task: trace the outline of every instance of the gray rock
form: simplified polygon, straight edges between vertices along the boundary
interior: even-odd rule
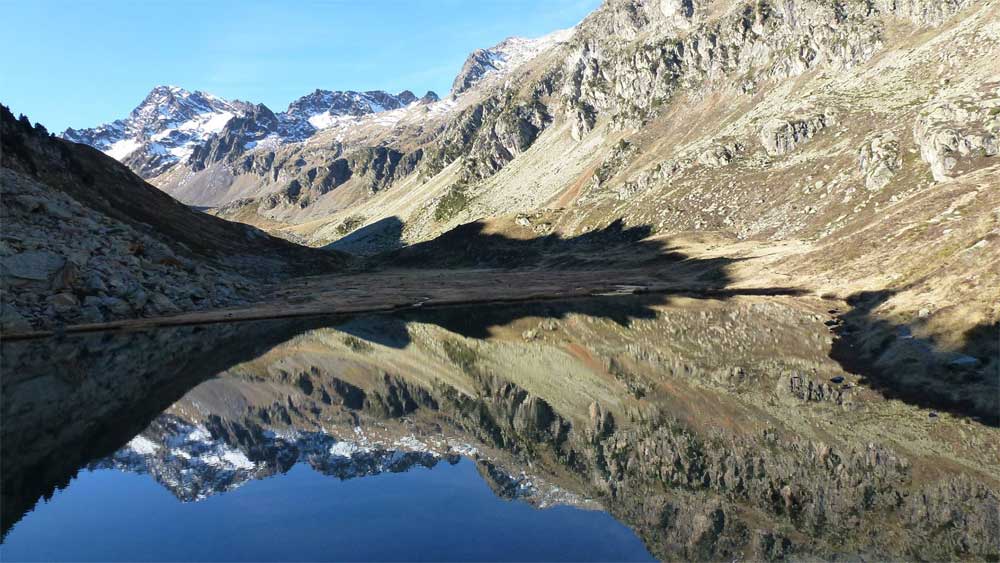
[[[72,219],[73,214],[68,207],[58,202],[51,200],[46,200],[43,205],[46,212],[50,215],[59,219]]]
[[[90,271],[85,277],[82,288],[85,294],[90,295],[96,295],[100,293],[107,293],[108,288],[101,276],[95,271]]]
[[[979,359],[968,355],[958,354],[948,362],[948,365],[954,367],[977,367],[981,363]]]
[[[51,288],[56,290],[67,289],[74,287],[78,281],[79,275],[79,268],[71,261],[67,261],[64,265],[53,277],[51,283]]]
[[[76,310],[79,306],[79,301],[72,293],[64,292],[53,295],[47,299],[48,303],[52,306],[55,311],[61,315],[65,315]]]
[[[80,317],[80,321],[86,323],[98,323],[103,322],[105,318],[99,307],[93,304],[82,306],[79,311]]]
[[[107,297],[100,300],[101,305],[107,308],[113,315],[120,316],[130,315],[131,311],[131,307],[126,301],[117,297]]]
[[[5,333],[30,331],[32,327],[29,321],[16,309],[10,304],[5,303],[0,305],[0,329]]]
[[[929,165],[934,179],[939,182],[962,175],[974,168],[976,159],[997,156],[1000,152],[1000,119],[994,113],[996,100],[1000,95],[1000,86],[996,83],[984,84],[976,95],[971,97],[958,96],[940,99],[930,103],[922,109],[914,125],[913,136],[920,149],[921,158]]]
[[[760,134],[760,140],[768,154],[774,156],[789,153],[798,146],[815,136],[818,132],[827,127],[832,120],[826,113],[802,119],[784,120],[779,119],[768,121],[762,128]]]
[[[734,142],[723,144],[717,144],[702,152],[698,157],[698,162],[705,166],[714,167],[719,167],[724,166],[732,162],[735,158],[737,154],[743,150],[742,144]]]
[[[65,260],[61,255],[48,251],[29,251],[2,258],[3,271],[6,275],[25,280],[48,281],[64,266]]]
[[[142,310],[149,300],[149,296],[147,292],[141,288],[137,288],[136,290],[130,293],[127,297],[127,299],[131,306],[137,310]]]
[[[162,293],[154,293],[149,297],[148,304],[154,313],[165,314],[174,313],[180,311],[180,309],[172,300]]]
[[[868,189],[874,191],[881,189],[890,182],[895,173],[901,169],[902,163],[899,141],[892,132],[876,135],[866,140],[864,144],[860,147],[858,161],[860,170],[865,179],[865,184]]]

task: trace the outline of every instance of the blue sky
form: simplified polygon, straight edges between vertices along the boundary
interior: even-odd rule
[[[317,88],[398,91],[409,88],[419,96],[431,89],[444,96],[470,50],[490,46],[511,35],[534,37],[574,25],[600,4],[600,0],[343,0],[287,2],[245,1],[93,1],[0,0],[0,10],[6,22],[0,44],[5,55],[0,58],[0,102],[59,133],[67,127],[87,127],[125,116],[156,85],[167,84],[265,104],[276,111],[284,109],[290,101]]]

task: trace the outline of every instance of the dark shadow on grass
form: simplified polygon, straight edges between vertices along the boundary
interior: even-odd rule
[[[645,225],[627,227],[620,218],[603,228],[570,237],[550,234],[529,238],[514,238],[501,234],[484,232],[487,224],[478,221],[458,226],[434,239],[381,253],[372,259],[379,266],[434,268],[519,268],[542,267],[566,269],[582,269],[604,267],[620,264],[635,266],[666,263],[684,260],[686,256],[666,246],[665,242],[647,240],[652,233],[652,227]]]
[[[369,256],[380,252],[394,250],[403,246],[402,237],[404,223],[397,217],[388,217],[358,229],[338,240],[325,246],[326,250],[335,250],[359,256]]]
[[[830,356],[848,371],[862,376],[861,383],[878,391],[888,398],[900,400],[910,404],[977,420],[991,426],[1000,426],[1000,323],[980,324],[964,332],[962,346],[955,351],[944,350],[933,340],[914,337],[910,326],[891,323],[874,315],[874,311],[897,292],[892,290],[856,293],[847,300],[852,309],[839,316]]]
[[[617,281],[624,283],[631,271],[649,275],[655,281],[676,282],[677,289],[652,291],[645,287],[623,288],[623,292],[650,292],[638,297],[619,296],[560,299],[556,297],[564,288],[553,285],[551,298],[544,302],[471,304],[404,313],[397,317],[404,325],[409,322],[431,323],[468,337],[486,338],[493,327],[504,325],[523,317],[563,318],[573,313],[611,319],[626,327],[631,318],[651,318],[656,315],[651,307],[666,303],[670,295],[723,299],[744,295],[802,295],[801,289],[784,287],[741,289],[731,288],[730,266],[739,259],[725,257],[691,258],[670,245],[667,241],[650,239],[652,228],[644,225],[627,227],[621,219],[602,228],[571,237],[551,234],[528,238],[515,238],[501,234],[484,232],[487,224],[477,221],[459,226],[432,240],[383,252],[369,258],[369,266],[375,268],[463,269],[513,269],[546,272],[600,270],[620,270],[622,276]],[[405,327],[392,326],[387,317],[367,317],[337,328],[374,343],[400,348],[410,344]],[[376,240],[394,247],[402,242],[392,237],[401,235],[403,224],[397,217],[390,217],[363,228],[332,244],[332,248],[349,251],[352,244]],[[559,283],[573,284],[570,277],[561,279]]]

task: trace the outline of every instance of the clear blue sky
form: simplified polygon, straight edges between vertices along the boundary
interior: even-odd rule
[[[5,22],[0,44],[0,102],[59,133],[67,127],[88,127],[123,117],[156,85],[167,84],[265,104],[276,111],[283,110],[290,101],[317,88],[398,91],[409,88],[419,96],[431,89],[444,96],[470,50],[490,46],[511,35],[534,37],[574,25],[600,4],[600,0],[342,0],[285,2],[247,1],[238,2],[177,0],[95,1],[0,0],[0,12]]]

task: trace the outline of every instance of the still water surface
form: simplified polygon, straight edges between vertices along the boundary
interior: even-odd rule
[[[387,316],[259,322],[3,343],[3,538],[2,560],[586,560],[838,558],[990,559],[999,549],[997,428],[944,413],[930,418],[925,408],[886,398],[830,358],[831,335],[816,306],[790,299],[736,298],[723,301],[629,297]]]
[[[526,503],[506,501],[494,495],[467,458],[436,466],[342,481],[325,476],[301,462],[285,473],[249,483],[237,489],[195,502],[181,502],[147,476],[111,470],[85,471],[51,500],[36,508],[8,537],[3,548],[3,560],[172,560],[228,561],[233,560],[441,560],[651,560],[637,535],[605,513],[560,506],[538,511]]]

